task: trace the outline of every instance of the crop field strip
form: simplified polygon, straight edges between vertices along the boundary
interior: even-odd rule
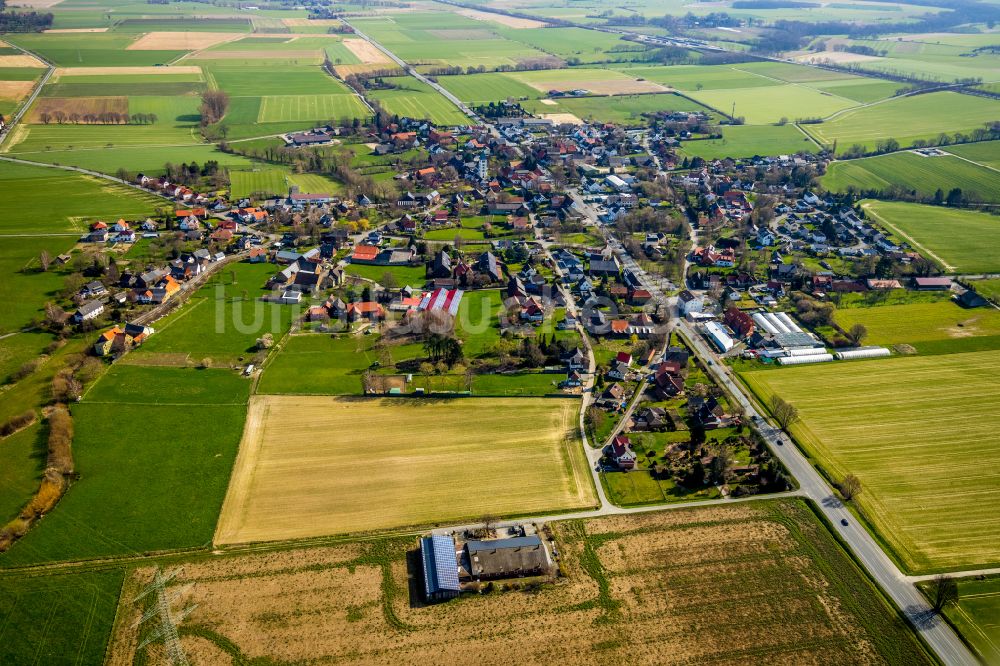
[[[928,664],[930,659],[902,619],[886,604],[803,502],[779,501],[551,523],[565,577],[528,594],[514,592],[469,596],[460,603],[416,604],[418,573],[406,561],[416,542],[412,537],[357,542],[259,555],[231,555],[187,563],[170,590],[186,590],[186,602],[199,605],[182,627],[182,646],[203,655],[222,655],[222,647],[274,661],[291,662],[313,659],[342,663],[388,663],[402,656],[415,663],[430,659],[507,663],[524,660],[524,645],[531,645],[531,662],[552,663],[570,653],[580,663],[739,663],[761,661]],[[125,664],[136,660],[133,624],[139,609],[124,606],[112,648]],[[326,629],[307,640],[291,640],[302,628],[303,613]],[[136,570],[125,589],[139,589],[150,571]],[[698,640],[691,640],[691,627],[698,627]],[[500,639],[514,633],[519,641]]]
[[[930,197],[939,189],[946,193],[953,188],[959,188],[971,202],[1000,202],[1000,171],[949,155],[928,157],[909,151],[905,151],[875,157],[831,163],[822,179],[823,186],[833,191],[845,191],[852,186],[858,191],[885,190],[893,186],[902,187]]]
[[[791,430],[822,467],[838,479],[851,472],[861,479],[864,491],[857,501],[908,571],[918,572],[996,564],[1000,524],[994,519],[1000,509],[1000,452],[994,445],[995,415],[1000,409],[1000,387],[995,380],[1000,364],[1000,350],[927,357],[909,357],[787,369],[744,374],[747,384],[765,401],[776,393],[797,407],[803,420]]]
[[[484,513],[517,514],[591,507],[596,498],[574,425],[580,403],[574,400],[488,399],[429,400],[355,399],[323,397],[255,396],[251,401],[247,427],[216,536],[219,543],[277,540],[378,530],[473,518]],[[361,474],[357,459],[362,450],[369,463]],[[377,424],[379,437],[373,441],[368,425]],[[470,475],[470,460],[479,471]]]
[[[945,271],[965,273],[992,272],[1000,270],[1000,221],[996,216],[976,211],[900,202],[870,201],[862,204],[868,215],[877,223],[885,227],[899,239],[913,244],[917,250],[941,264]]]
[[[959,602],[945,607],[944,613],[949,621],[972,646],[986,664],[993,664],[1000,660],[1000,577],[994,576],[985,579],[965,578],[958,581]]]

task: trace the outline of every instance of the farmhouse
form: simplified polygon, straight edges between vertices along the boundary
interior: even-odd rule
[[[82,304],[76,311],[73,316],[74,320],[78,323],[80,323],[94,319],[104,312],[104,304],[100,301],[94,300]]]
[[[467,541],[462,551],[460,577],[468,580],[485,581],[509,578],[546,575],[550,574],[553,568],[553,563],[547,548],[537,535],[482,541]]]

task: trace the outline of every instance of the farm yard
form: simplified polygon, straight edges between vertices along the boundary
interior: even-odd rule
[[[885,227],[899,239],[910,242],[916,249],[941,265],[946,272],[958,272],[971,273],[997,271],[1000,267],[1000,223],[995,216],[980,212],[899,202],[879,202],[871,201],[862,204],[863,208],[876,222]]]
[[[382,530],[416,525],[471,520],[486,513],[514,515],[589,507],[595,503],[594,490],[574,425],[580,408],[577,400],[487,399],[361,399],[257,395],[251,401],[248,423],[215,538],[218,543],[241,543]],[[361,423],[377,428],[380,436],[375,440]],[[368,464],[362,469],[357,460],[361,446]],[[470,475],[470,461],[480,470]]]
[[[168,589],[181,593],[182,604],[198,606],[180,627],[184,649],[212,662],[234,652],[275,661],[314,659],[368,663],[437,659],[506,663],[524,658],[524,645],[530,645],[532,660],[547,664],[568,653],[583,663],[667,663],[683,657],[694,662],[732,663],[748,659],[812,661],[823,660],[924,664],[932,662],[898,615],[879,596],[806,505],[797,501],[772,501],[551,524],[565,577],[528,593],[512,590],[468,597],[456,602],[425,605],[422,601],[422,575],[407,553],[416,549],[416,538],[402,537],[256,555],[230,555],[189,562]],[[152,575],[149,569],[139,569],[125,585],[118,632],[112,640],[113,666],[137,660],[134,621],[142,609],[127,603]],[[732,614],[718,611],[736,598],[753,610],[752,627],[734,628]],[[324,629],[307,641],[291,639],[305,616]],[[687,630],[697,625],[698,640],[692,641]],[[499,640],[514,631],[520,641]]]
[[[1000,452],[992,445],[994,424],[991,416],[1000,408],[1000,389],[992,379],[1000,367],[1000,350],[935,356],[919,356],[745,373],[741,376],[765,405],[773,394],[780,395],[798,409],[802,419],[790,429],[809,455],[835,480],[853,472],[861,481],[864,492],[855,500],[906,571],[920,573],[997,563],[995,545],[1000,535],[1000,525],[993,519],[1000,507],[995,500]]]

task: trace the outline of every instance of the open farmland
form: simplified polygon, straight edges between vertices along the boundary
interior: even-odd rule
[[[974,143],[948,146],[943,149],[952,154],[978,163],[982,165],[1000,169],[1000,141],[988,141]]]
[[[417,545],[412,536],[254,555],[234,555],[187,563],[169,589],[197,608],[181,625],[182,647],[203,662],[227,661],[234,650],[262,661],[285,662],[315,661],[350,664],[420,663],[424,661],[551,664],[571,654],[575,664],[741,663],[883,663],[919,665],[932,663],[902,619],[888,606],[803,502],[791,500],[551,523],[565,578],[528,593],[513,590],[464,598],[456,602],[426,605],[421,601],[421,571],[408,555]],[[112,640],[113,666],[143,661],[132,624],[142,609],[122,604],[120,630]],[[124,598],[133,595],[152,573],[143,568],[126,584]]]
[[[1000,387],[994,379],[1000,368],[1000,351],[981,352],[795,367],[744,374],[746,382],[765,403],[777,393],[798,408],[802,420],[791,428],[796,438],[823,469],[836,480],[851,472],[861,480],[864,491],[856,501],[905,569],[916,572],[997,564],[996,542],[1000,539],[1000,524],[994,519],[1000,509],[1000,452],[994,444],[995,418],[1000,405]]]
[[[1000,577],[993,576],[984,580],[979,580],[972,578],[958,579],[959,602],[946,607],[944,613],[950,623],[975,650],[986,664],[1000,663]]]
[[[522,514],[593,506],[596,497],[574,425],[580,404],[574,400],[490,399],[427,400],[363,399],[316,397],[257,396],[252,398],[246,431],[216,536],[217,543],[264,541],[379,530],[432,523],[455,522],[488,513]],[[368,461],[362,473],[357,461],[361,448]],[[379,437],[373,439],[366,424],[378,424]]]
[[[666,92],[665,86],[646,80],[640,80],[620,71],[604,69],[558,69],[517,72],[511,73],[510,76],[534,88],[543,94],[553,90],[566,91],[581,89],[600,95],[624,95],[628,94]]]
[[[854,324],[863,324],[868,330],[867,344],[884,345],[909,344],[920,350],[920,343],[931,341],[962,340],[975,336],[1000,336],[1000,311],[990,308],[965,309],[950,300],[933,302],[838,309],[836,313],[836,323],[845,330],[849,330]]]
[[[631,126],[643,126],[646,122],[642,114],[670,111],[699,112],[710,113],[710,110],[682,96],[669,93],[659,94],[637,94],[610,96],[567,97],[539,101],[525,102],[523,107],[537,114],[569,113],[583,120],[601,122],[613,122]]]
[[[682,145],[681,152],[686,155],[712,159],[749,157],[755,155],[794,154],[800,152],[816,152],[819,147],[792,124],[782,126],[768,125],[761,126],[745,125],[720,127],[723,136],[719,139],[685,141]]]
[[[102,571],[44,576],[19,574],[0,576],[0,664],[94,664],[103,662],[106,646],[111,635],[125,572],[123,568]]]
[[[169,549],[201,547],[211,539],[243,427],[250,382],[227,369],[210,369],[116,366],[89,391],[82,402],[72,406],[75,427],[74,460],[81,479],[73,483],[57,508],[0,558],[0,567],[20,566],[42,562],[87,559]]]
[[[829,146],[837,141],[839,150],[843,151],[856,144],[872,149],[878,141],[893,138],[906,147],[917,139],[935,139],[942,133],[967,132],[983,127],[986,123],[1000,119],[1000,101],[949,92],[938,92],[923,95],[895,98],[879,104],[846,111],[830,121],[805,127],[817,140]]]
[[[365,117],[370,114],[364,105],[355,95],[346,93],[338,95],[318,95],[268,96],[262,97],[258,118],[259,123],[276,122],[333,120],[337,122],[344,118],[352,119]]]
[[[910,242],[918,251],[941,264],[945,271],[970,273],[1000,271],[1000,218],[980,212],[900,202],[868,202],[862,205],[870,217],[901,239]]]
[[[483,73],[478,74],[447,76],[438,76],[438,83],[447,90],[463,101],[472,104],[484,103],[503,100],[508,98],[521,99],[534,99],[540,97],[544,94],[536,88],[514,78],[509,73]]]
[[[438,125],[468,125],[472,121],[449,101],[428,85],[412,77],[391,77],[386,80],[399,87],[389,90],[375,90],[368,93],[370,98],[379,102],[388,113],[416,119],[427,119]]]
[[[884,191],[894,187],[901,187],[923,196],[932,196],[939,188],[945,195],[953,188],[959,188],[971,202],[1000,202],[1000,172],[951,156],[926,157],[914,152],[907,151],[856,160],[832,162],[820,182],[828,190],[840,192],[852,187],[859,191]]]
[[[747,89],[707,89],[687,93],[693,98],[706,105],[737,117],[744,117],[748,124],[762,124],[778,122],[782,117],[792,121],[807,118],[826,117],[834,113],[856,105],[855,101],[798,85],[788,84]]]
[[[162,65],[184,54],[187,49],[174,47],[157,50],[130,50],[129,48],[137,39],[138,35],[117,33],[78,33],[44,34],[28,33],[29,34],[6,35],[5,39],[37,54],[56,65],[64,67],[109,67]]]

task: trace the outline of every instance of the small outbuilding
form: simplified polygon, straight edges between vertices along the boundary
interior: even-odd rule
[[[437,601],[449,599],[459,596],[461,591],[458,574],[457,553],[454,538],[442,534],[421,538],[421,558],[423,565],[423,573],[425,592],[425,596],[428,601]]]

